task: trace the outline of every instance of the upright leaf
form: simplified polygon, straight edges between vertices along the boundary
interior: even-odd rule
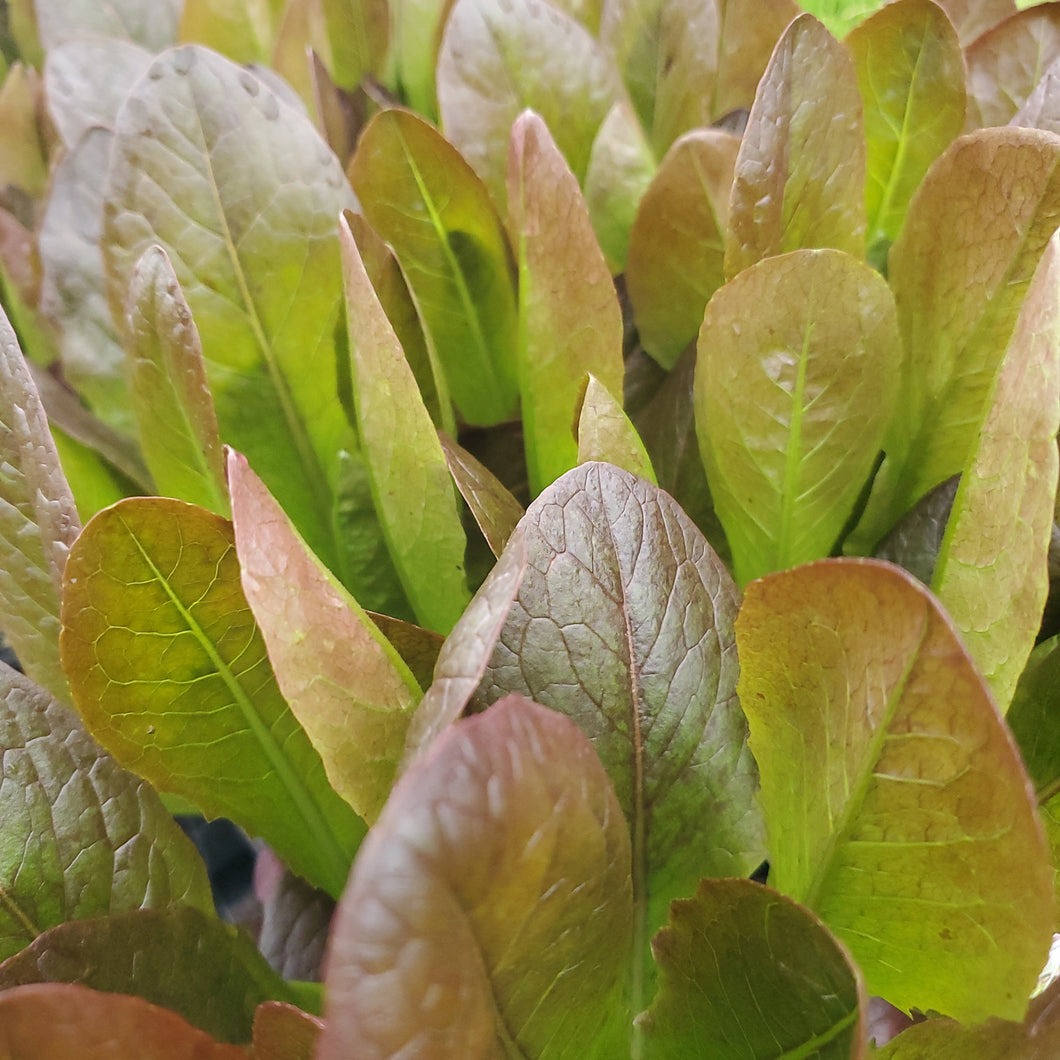
[[[160,494],[196,503],[225,517],[229,512],[224,466],[215,410],[207,382],[199,334],[169,259],[161,246],[147,249],[134,271],[125,305],[124,322],[129,384],[144,455]]]
[[[185,796],[209,816],[227,816],[253,834],[263,836],[294,869],[334,895],[340,893],[364,826],[328,784],[320,758],[281,695],[270,667],[265,645],[243,594],[231,524],[203,509],[166,498],[133,498],[100,512],[81,533],[67,565],[63,596],[61,652],[75,702],[88,728],[113,755],[162,790]]]
[[[613,781],[632,836],[636,942],[634,1011],[644,1008],[652,969],[648,945],[651,934],[665,922],[670,900],[688,895],[702,876],[746,875],[762,860],[760,825],[754,800],[755,768],[744,742],[745,722],[734,692],[737,672],[732,625],[738,603],[737,587],[696,528],[668,495],[630,473],[606,464],[585,464],[568,473],[538,497],[522,522],[528,568],[489,665],[479,698],[489,702],[515,690],[571,717],[591,739]]]
[[[511,127],[521,112],[529,108],[541,115],[579,183],[584,181],[595,136],[614,104],[622,97],[618,75],[609,55],[581,23],[545,0],[456,0],[447,21],[438,60],[438,95],[443,131],[484,181],[498,205],[505,204],[506,147]]]
[[[366,841],[339,908],[333,932],[327,980],[326,1025],[320,1039],[320,1060],[350,1060],[412,1053],[440,1056],[531,1056],[537,1058],[611,1058],[628,1049],[629,1017],[624,1006],[631,924],[629,837],[610,782],[589,744],[569,720],[514,695],[482,715],[464,721],[441,735],[432,753],[407,771]]]
[[[386,81],[413,110],[432,122],[437,120],[438,112],[435,79],[435,73],[442,34],[453,0],[389,0],[390,18],[390,45],[386,75]]]
[[[1060,236],[1053,235],[1026,295],[971,460],[961,479],[931,585],[963,636],[963,641],[988,681],[1000,709],[1005,712],[1038,633],[1049,588],[1047,561],[1058,480],[1057,436],[1060,424]]]
[[[204,865],[150,786],[126,771],[94,743],[73,713],[28,679],[0,663],[0,819],[4,821],[0,858],[0,961],[13,956],[49,929],[73,921],[151,907],[189,906],[212,911],[213,904]]]
[[[1055,133],[1060,132],[1060,66],[1060,57],[1051,63],[1030,95],[1009,122],[1010,125],[1046,130]]]
[[[626,279],[639,334],[644,347],[663,367],[672,368],[687,345],[694,340],[702,323],[704,310],[713,293],[725,282],[724,257],[729,198],[740,139],[719,130],[696,130],[673,143],[641,201],[631,232]]]
[[[123,105],[119,115],[106,194],[103,243],[112,309],[119,314],[134,268],[148,246],[157,243],[167,251],[200,332],[222,438],[249,456],[313,550],[355,592],[364,572],[355,568],[358,542],[339,530],[336,510],[344,453],[353,449],[353,435],[339,400],[334,329],[342,299],[336,217],[355,201],[336,159],[307,118],[254,75],[201,46],[186,46],[160,55]]]
[[[658,485],[651,462],[643,443],[619,403],[596,377],[590,373],[578,417],[578,463],[605,461],[623,468],[653,484]]]
[[[72,494],[64,476],[41,402],[10,323],[0,309],[0,495],[0,625],[28,674],[62,700],[70,695],[58,658],[59,600],[62,575],[69,551],[81,529]]]
[[[352,381],[358,424],[376,508],[397,571],[420,625],[447,634],[469,600],[464,569],[465,538],[456,505],[455,491],[438,437],[399,342],[372,287],[350,230],[344,219],[339,226],[345,278]]]
[[[708,1056],[715,1060],[752,1060],[781,1057],[813,1057],[822,1060],[855,1060],[865,1055],[865,1021],[867,1002],[861,975],[839,943],[809,911],[776,892],[746,880],[701,880],[694,898],[673,902],[668,923],[656,936],[651,947],[660,966],[660,992],[646,1016],[647,1056],[662,1058]]]
[[[935,163],[913,199],[904,226],[889,255],[889,281],[895,296],[904,354],[899,400],[884,446],[887,453],[857,535],[857,547],[870,548],[892,524],[928,490],[965,469],[1003,356],[1032,276],[1060,217],[1060,139],[1036,130],[1007,128],[983,130],[957,139]]]
[[[965,109],[964,63],[957,34],[948,18],[932,0],[902,0],[888,5],[851,32],[845,43],[854,58],[863,103],[867,157],[866,203],[869,247],[876,247],[876,260],[882,260],[887,247],[898,235],[912,196],[933,161],[963,129]]]
[[[803,15],[791,23],[779,41],[757,91],[737,157],[729,208],[729,224],[725,253],[725,273],[730,277],[765,257],[804,248],[831,247],[863,258],[865,250],[865,148],[861,100],[854,63],[847,51],[811,15]]]
[[[519,270],[519,374],[524,435],[531,491],[535,494],[578,463],[578,443],[573,432],[587,372],[593,374],[613,393],[621,393],[624,370],[622,354],[623,322],[611,275],[594,234],[578,184],[541,117],[526,111],[512,127],[508,164],[508,227]]]
[[[180,41],[205,45],[239,63],[266,63],[270,60],[285,0],[184,0],[180,26]]]
[[[967,47],[982,35],[1016,12],[1016,0],[940,0],[939,4],[956,27],[962,47]]]
[[[714,502],[733,552],[735,574],[739,582],[830,554],[873,465],[894,405],[900,354],[893,298],[877,272],[840,251],[798,251],[763,260],[719,290],[708,306],[700,334],[695,396],[697,432]]]
[[[34,0],[37,27],[41,44],[47,53],[70,39],[92,35],[128,40],[142,45],[152,51],[158,51],[175,43],[181,8],[181,0],[158,0],[147,6],[140,0],[110,0],[103,4],[90,0]]]
[[[227,466],[233,509],[234,539],[240,567],[241,584],[264,639],[280,690],[323,762],[331,786],[369,823],[374,821],[389,792],[403,747],[409,712],[421,696],[420,690],[402,659],[354,599],[307,548],[285,514],[241,455],[230,451]]]
[[[467,421],[484,426],[511,416],[519,397],[514,343],[516,325],[515,300],[508,246],[501,223],[484,186],[460,155],[435,129],[410,112],[393,109],[380,112],[363,132],[349,174],[371,225],[396,251],[457,407]]]
[[[751,583],[736,626],[741,668],[739,691],[762,779],[761,801],[770,835],[771,878],[778,888],[814,910],[849,948],[870,989],[901,1008],[935,1009],[966,1022],[996,1015],[1020,1019],[1049,947],[1053,924],[1053,870],[1020,757],[951,622],[925,587],[900,569],[877,561],[826,560]]]

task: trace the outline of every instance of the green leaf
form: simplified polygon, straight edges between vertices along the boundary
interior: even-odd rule
[[[665,368],[672,368],[687,345],[696,339],[709,298],[725,281],[724,256],[729,197],[740,139],[723,131],[703,129],[686,134],[671,146],[640,203],[631,231],[626,279],[640,338],[646,350]]]
[[[651,934],[666,921],[670,900],[688,895],[702,876],[745,875],[762,861],[761,825],[754,799],[756,771],[745,744],[745,722],[735,695],[737,672],[732,625],[738,602],[737,588],[698,530],[670,497],[646,481],[608,464],[584,464],[557,481],[531,505],[521,525],[527,554],[527,570],[477,697],[483,703],[517,691],[574,719],[593,743],[613,781],[632,834],[636,940],[634,1012],[644,1008],[652,969],[648,945]]]
[[[904,358],[898,404],[883,447],[888,451],[854,541],[859,549],[870,549],[886,530],[927,491],[966,468],[989,401],[998,367],[1007,347],[1025,294],[1060,214],[1060,141],[1048,133],[1018,128],[984,130],[957,139],[935,163],[911,203],[906,222],[889,255],[889,280],[897,306]]]
[[[867,160],[866,203],[869,247],[889,245],[899,232],[912,196],[933,161],[963,129],[965,110],[964,63],[955,29],[941,9],[931,0],[903,0],[888,5],[850,33],[845,44],[853,55],[863,102]]]
[[[420,624],[445,635],[460,615],[469,598],[464,570],[465,538],[444,453],[398,339],[372,287],[345,217],[340,224],[353,389],[358,423],[375,505],[395,566]]]
[[[630,1026],[623,1004],[631,925],[629,837],[610,782],[591,746],[568,719],[514,695],[483,714],[466,720],[443,733],[431,753],[406,771],[364,845],[336,916],[329,959],[326,1024],[320,1039],[320,1060],[346,1058],[362,1044],[379,1056],[395,1056],[413,1046],[424,1055],[456,1057],[612,1058],[628,1049]]]
[[[443,27],[452,5],[452,0],[389,0],[390,18],[390,46],[385,81],[410,107],[429,121],[436,122],[438,113],[435,83],[435,72]]]
[[[1016,13],[974,42],[966,51],[968,97],[968,111],[966,127],[970,130],[986,126],[1002,126],[1009,122],[1032,93],[1053,61],[1060,58],[1060,6],[1048,3]]]
[[[48,179],[48,169],[44,154],[45,149],[39,129],[38,117],[41,100],[41,81],[35,71],[29,70],[20,62],[16,62],[9,71],[2,71],[3,84],[0,90],[0,179],[3,185],[14,184],[22,193],[34,198],[40,197],[45,191]]]
[[[1060,237],[1051,238],[1027,293],[1001,366],[974,452],[958,489],[931,585],[959,629],[964,643],[988,681],[1000,710],[1005,711],[1038,634],[1049,589],[1048,558],[1058,480],[1057,437],[1060,419]]]
[[[336,159],[305,115],[289,105],[254,74],[199,46],[186,46],[161,54],[124,104],[118,118],[105,201],[103,244],[112,309],[120,312],[134,268],[149,245],[157,243],[167,251],[200,333],[222,438],[247,455],[313,549],[354,593],[367,574],[356,566],[356,542],[340,530],[336,513],[344,452],[353,450],[353,434],[339,400],[335,328],[342,299],[336,217],[355,200]]]
[[[739,694],[750,725],[752,749],[761,771],[761,802],[770,836],[771,879],[777,888],[811,908],[849,949],[865,976],[867,989],[901,1008],[935,1009],[969,1023],[993,1015],[1020,1018],[1048,951],[1053,924],[1053,870],[1020,757],[956,631],[931,594],[910,575],[888,564],[870,560],[826,560],[757,581],[748,586],[736,628],[741,670]]]
[[[149,785],[124,770],[88,736],[73,713],[28,679],[2,664],[0,674],[0,817],[5,822],[0,850],[0,961],[17,953],[44,932],[66,922],[150,907],[165,907],[181,904],[212,911],[213,905],[205,866]]]
[[[249,1060],[249,1054],[240,1046],[220,1043],[173,1012],[138,998],[116,993],[104,993],[74,984],[29,984],[0,993],[0,1046],[9,1060],[67,1060],[75,1056],[83,1060],[106,1060],[117,1055],[134,1056],[143,1060]]]
[[[766,573],[830,554],[874,464],[893,407],[899,363],[899,345],[893,300],[887,285],[874,270],[839,250],[802,251],[762,260],[719,290],[709,304],[700,334],[695,396],[697,433],[713,499],[733,552],[735,576],[741,584]]]
[[[594,461],[606,461],[658,485],[650,460],[644,445],[621,405],[595,376],[590,373],[578,420],[578,464]]]
[[[852,57],[813,16],[804,14],[791,23],[779,41],[757,91],[737,158],[729,209],[729,225],[725,254],[725,271],[729,278],[765,257],[805,248],[831,247],[862,258],[865,252],[865,192],[866,160],[861,98]]]
[[[134,497],[100,513],[85,527],[67,562],[63,592],[61,653],[76,705],[88,728],[116,758],[162,790],[185,796],[209,816],[227,816],[252,834],[261,835],[295,870],[334,895],[341,890],[364,827],[328,784],[321,760],[282,697],[270,667],[263,641],[242,591],[231,524],[205,510],[175,500]]]
[[[53,422],[51,428],[54,441],[64,474],[73,493],[78,515],[82,522],[86,522],[99,511],[128,496],[144,494],[144,490],[138,488],[124,476],[96,450],[84,444],[66,433]]]
[[[701,880],[694,898],[673,902],[668,923],[653,940],[652,948],[660,969],[660,993],[644,1018],[649,1058],[709,1057],[713,1060],[739,1060],[808,1057],[843,1060],[862,1055],[865,1045],[866,996],[860,974],[842,947],[812,913],[779,893],[746,880]]]
[[[69,40],[92,35],[129,40],[157,52],[175,42],[182,3],[178,0],[157,0],[147,5],[141,0],[109,0],[104,5],[95,0],[34,0],[36,23],[41,45],[47,53]]]
[[[621,99],[621,84],[610,55],[580,22],[545,0],[456,0],[447,21],[437,65],[438,96],[443,132],[485,182],[498,206],[505,209],[507,148],[511,127],[524,109],[532,109],[542,117],[580,185],[584,182],[594,139],[613,105]]]
[[[500,556],[524,512],[523,508],[507,488],[481,463],[444,433],[439,433],[439,438],[451,475],[495,557]]]
[[[517,402],[516,328],[515,297],[509,251],[501,222],[484,186],[460,155],[436,130],[411,113],[394,109],[379,113],[364,131],[349,172],[369,222],[394,248],[457,407],[466,420],[483,426],[510,417]]]
[[[230,513],[216,414],[207,382],[199,334],[169,258],[160,246],[148,248],[134,271],[125,305],[125,344],[130,392],[138,424],[142,451],[160,493],[197,504],[225,517]]]
[[[263,636],[278,685],[290,708],[320,756],[331,786],[371,825],[390,791],[404,743],[409,713],[422,693],[402,659],[358,604],[310,552],[286,516],[241,455],[229,451],[227,467],[233,507],[234,536],[242,586]]]
[[[1019,746],[1024,763],[1042,802],[1050,801],[1060,790],[1060,635],[1037,646],[1033,651],[1017,683],[1007,721]]]
[[[268,63],[271,58],[283,7],[284,0],[184,0],[180,25],[180,38],[182,42],[193,42],[205,45],[239,63]]]
[[[624,372],[622,316],[611,275],[596,238],[577,182],[543,120],[532,112],[523,112],[512,127],[508,168],[508,228],[518,267],[519,371],[524,437],[531,492],[535,494],[579,462],[575,428],[587,373],[595,374],[612,393],[621,393]]]
[[[0,498],[0,625],[28,674],[60,699],[68,699],[69,693],[58,657],[59,597],[63,569],[69,552],[81,529],[72,494],[64,476],[42,404],[10,323],[0,308]]]
[[[259,1003],[272,999],[291,1000],[285,983],[268,965],[250,938],[235,927],[197,909],[184,906],[159,910],[139,909],[92,919],[81,919],[52,928],[25,949],[0,964],[0,990],[32,983],[73,983],[99,991],[129,993],[176,1012],[223,1042],[245,1042],[251,1038],[254,1012]]]
[[[325,57],[325,64],[334,81],[342,88],[352,90],[358,87],[366,75],[381,72],[386,55],[389,32],[388,3],[384,0],[319,0],[323,16],[327,47],[322,50]]]

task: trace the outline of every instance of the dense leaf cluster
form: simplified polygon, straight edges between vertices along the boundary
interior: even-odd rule
[[[1017,13],[1010,0],[818,4],[819,19],[786,0],[10,0],[0,121],[0,624],[26,672],[0,671],[0,1052],[17,1060],[126,1055],[271,1060],[422,1057],[621,1058],[1050,1058],[1060,1053],[1056,984],[1031,1000],[1056,927],[1054,868],[1060,843],[1060,632],[1049,582],[1060,583],[1060,10],[1052,3]],[[262,842],[257,940],[215,917],[204,866],[169,814],[183,809],[231,819]]]

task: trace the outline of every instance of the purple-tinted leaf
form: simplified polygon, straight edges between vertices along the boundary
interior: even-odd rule
[[[374,502],[397,573],[420,624],[443,634],[448,633],[469,599],[464,568],[465,537],[457,508],[456,495],[437,434],[397,337],[373,289],[351,232],[343,217],[339,227],[344,273],[352,382],[361,446],[365,455]]]
[[[482,182],[458,152],[431,126],[411,113],[395,109],[380,112],[365,129],[348,171],[366,216],[378,233],[394,247],[455,403],[466,421],[484,426],[508,418],[517,402],[516,321],[510,254],[502,224]]]
[[[338,911],[328,963],[326,1021],[318,1054],[322,1060],[409,1056],[531,1056],[537,1058],[612,1058],[628,1050],[630,1024],[624,1001],[629,971],[631,909],[629,836],[610,781],[589,744],[568,719],[514,695],[484,713],[453,726],[403,776],[364,845]]]
[[[597,242],[577,182],[541,117],[525,111],[512,126],[507,173],[508,228],[518,267],[519,371],[522,416],[530,487],[534,495],[578,463],[578,444],[574,431],[586,373],[592,373],[613,393],[621,393],[624,369],[622,355],[623,330],[621,313],[611,275]]]
[[[156,52],[176,42],[181,0],[155,0],[150,4],[144,4],[142,0],[110,0],[102,4],[95,0],[34,0],[37,28],[43,48],[48,52],[69,40],[92,35],[129,40]]]
[[[865,250],[865,173],[866,161],[861,98],[852,57],[813,16],[803,14],[790,25],[778,43],[757,91],[737,158],[729,209],[729,225],[725,254],[725,272],[730,277],[767,256],[805,248],[830,247],[863,258]]]
[[[1048,558],[1058,480],[1057,436],[1060,424],[1060,236],[1052,236],[1027,293],[997,377],[977,442],[961,479],[931,585],[953,619],[969,651],[989,683],[999,709],[1006,712],[1018,679],[1038,635],[1049,587]]]
[[[875,557],[895,563],[904,568],[926,585],[930,586],[958,486],[960,476],[954,476],[923,496],[913,508],[902,517],[880,542],[875,551]]]
[[[872,468],[893,409],[901,360],[893,297],[879,273],[849,255],[833,250],[804,250],[762,260],[722,287],[708,305],[699,339],[695,389],[697,433],[713,499],[733,552],[735,577],[742,584],[760,575],[828,555],[839,537]]]
[[[0,959],[12,956],[48,929],[68,921],[148,907],[183,904],[210,911],[213,905],[204,865],[149,785],[124,770],[87,735],[75,715],[30,681],[0,663],[0,818],[3,822],[3,842],[0,846]]]
[[[231,524],[201,508],[168,499],[136,497],[97,514],[80,535],[67,563],[63,595],[61,653],[76,705],[90,731],[121,761],[162,790],[184,796],[209,816],[228,816],[252,834],[263,836],[294,869],[335,895],[340,892],[364,828],[353,811],[328,784],[321,759],[282,697],[270,667],[265,645],[243,593]]]
[[[1010,16],[1015,14],[1017,9],[1015,0],[939,0],[939,4],[956,27],[962,47],[966,47],[987,31],[995,27]]]
[[[92,990],[86,987],[64,984],[32,984],[0,993],[0,1050],[7,1060],[114,1060],[118,1057],[136,1056],[140,1060],[252,1060],[249,1052],[240,1046],[220,1043],[173,1012],[135,997]]]
[[[157,245],[147,250],[134,271],[125,305],[125,343],[130,393],[138,424],[142,449],[159,493],[198,504],[225,517],[230,514],[216,414],[207,383],[200,337],[167,254]]]
[[[410,710],[421,696],[420,689],[400,656],[359,605],[304,544],[288,518],[240,454],[228,452],[228,476],[232,499],[235,545],[239,560],[241,584],[263,637],[280,691],[322,760],[331,786],[369,823],[374,821],[390,790],[404,743]]]
[[[69,551],[81,529],[72,494],[64,476],[40,399],[10,323],[0,308],[0,496],[4,502],[0,511],[0,624],[28,674],[62,700],[70,696],[57,652],[59,601],[62,575]]]
[[[522,524],[528,567],[478,695],[485,703],[517,691],[573,718],[592,741],[614,783],[633,838],[636,957],[650,980],[649,936],[665,922],[670,900],[688,895],[702,876],[747,875],[762,859],[761,825],[754,799],[757,773],[745,743],[745,722],[734,692],[737,672],[732,625],[739,597],[734,583],[697,529],[669,496],[646,481],[608,464],[585,464],[559,479],[530,506]],[[637,1012],[647,1001],[637,996],[632,1003]]]
[[[644,1019],[649,1057],[709,1057],[713,1060],[772,1060],[777,1057],[812,1057],[821,1060],[857,1060],[866,1054],[865,1013],[867,1002],[861,976],[844,949],[813,914],[784,895],[746,880],[701,880],[694,898],[673,902],[668,923],[656,936],[651,946],[660,968],[660,992]]]
[[[1045,3],[1015,14],[978,39],[966,51],[968,98],[967,129],[1006,125],[1032,93],[1053,61],[1060,57],[1060,3]]]
[[[290,1000],[288,987],[269,966],[247,934],[197,909],[183,906],[161,910],[143,909],[69,922],[46,931],[25,949],[0,964],[0,991],[31,983],[72,983],[100,991],[130,993],[175,1012],[220,1040],[239,1043],[250,1040],[255,1009],[262,1002],[272,999]]]
[[[517,531],[512,534],[503,554],[445,641],[435,668],[434,680],[416,710],[408,730],[403,769],[424,752],[442,732],[460,717],[482,680],[526,571],[526,552],[521,533]]]
[[[736,626],[741,668],[739,691],[762,779],[761,802],[770,835],[770,879],[778,889],[810,907],[849,948],[870,989],[902,1009],[936,1009],[967,1022],[995,1015],[1020,1018],[1049,948],[1053,924],[1053,873],[1026,772],[984,683],[940,605],[920,583],[898,568],[873,560],[826,560],[762,579],[748,586]]]
[[[579,183],[584,182],[594,140],[602,123],[621,96],[621,85],[611,57],[578,20],[544,0],[456,0],[446,24],[437,67],[439,105],[444,133],[479,174],[502,210],[506,195],[507,142],[512,125],[522,111],[530,108],[542,116]]]
[[[380,631],[395,648],[408,667],[420,689],[428,687],[433,679],[433,671],[445,638],[434,632],[404,621],[374,612],[366,612]]]
[[[1030,95],[1012,118],[1009,124],[1016,126],[1039,129],[1060,134],[1060,57],[1051,63]]]
[[[268,1002],[259,1006],[255,1015],[253,1044],[254,1048],[254,1060],[314,1060],[316,1043],[323,1026],[323,1021],[293,1006],[277,1002]]]
[[[453,479],[469,507],[493,554],[499,557],[525,511],[507,488],[483,465],[449,437],[441,432],[439,438]]]
[[[656,485],[657,480],[645,447],[621,405],[595,376],[590,374],[578,418],[578,464],[601,460],[616,465]]]
[[[729,198],[740,139],[720,130],[698,130],[687,134],[672,145],[642,200],[631,230],[626,279],[636,318],[637,329],[646,350],[663,366],[671,369],[687,345],[696,339],[709,298],[725,282],[724,257]]]

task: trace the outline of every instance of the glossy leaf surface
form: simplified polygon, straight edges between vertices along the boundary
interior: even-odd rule
[[[80,536],[67,564],[63,596],[61,652],[77,706],[89,729],[117,759],[151,781],[160,790],[181,794],[210,816],[225,816],[268,841],[296,871],[336,895],[341,889],[364,827],[327,782],[321,760],[283,699],[272,672],[264,643],[242,591],[231,524],[202,509],[169,499],[139,498],[123,502],[98,514]]]
[[[725,272],[730,277],[767,256],[805,248],[831,247],[863,258],[865,235],[865,149],[861,101],[853,59],[818,21],[805,14],[790,24],[777,46],[759,86],[738,153],[729,208],[729,225],[725,254]]]
[[[620,467],[658,486],[646,449],[635,429],[619,403],[596,377],[590,374],[578,419],[578,464],[601,460]]]
[[[830,554],[872,467],[893,408],[899,368],[899,345],[893,298],[876,271],[839,251],[799,251],[759,262],[718,291],[709,304],[700,333],[695,391],[697,432],[713,499],[733,552],[735,576],[741,584],[762,575]]]
[[[610,781],[589,744],[568,719],[514,695],[483,714],[464,721],[442,734],[432,752],[405,773],[363,847],[337,915],[328,970],[326,1021],[318,1055],[324,1060],[410,1055],[464,1056],[611,1057],[621,1054],[630,1034],[623,1003],[629,954],[631,913],[629,836]]]
[[[352,380],[358,427],[377,513],[399,577],[420,624],[444,634],[449,631],[469,599],[464,568],[465,537],[456,506],[456,496],[441,445],[399,341],[373,289],[350,229],[343,220],[340,225]]]
[[[105,200],[103,243],[112,308],[120,313],[132,272],[147,247],[157,242],[167,251],[199,329],[223,439],[247,454],[315,551],[354,590],[362,573],[354,568],[356,541],[339,530],[336,509],[343,451],[353,450],[353,436],[337,394],[334,328],[342,300],[336,220],[340,210],[356,202],[337,161],[307,117],[250,72],[201,47],[188,45],[160,55],[120,111]]]
[[[1056,297],[1060,281],[1060,237],[1052,237],[1025,298],[969,466],[962,476],[931,585],[961,632],[964,643],[988,681],[1000,710],[1006,710],[1039,631],[1049,588],[1047,557],[1052,529],[1058,474],[1057,436],[1060,431],[1060,306]]]
[[[660,966],[660,992],[645,1018],[649,1058],[708,1056],[722,1060],[791,1057],[849,1060],[865,1055],[864,1008],[868,1005],[859,973],[837,941],[811,912],[775,891],[746,880],[701,880],[694,898],[674,901],[667,926],[653,939],[652,950]]]
[[[458,152],[429,124],[409,112],[389,109],[376,116],[364,132],[349,171],[366,216],[378,233],[394,247],[445,375],[452,397],[465,419],[476,424],[492,424],[512,414],[517,401],[516,361],[514,356],[515,296],[505,232],[484,186]]]
[[[10,957],[48,930],[69,921],[137,909],[184,904],[206,910],[213,906],[204,865],[149,785],[124,770],[88,736],[73,713],[28,679],[2,664],[0,675],[0,813],[5,841],[0,846],[0,960]]]
[[[904,220],[911,197],[923,179],[931,163],[963,129],[965,108],[964,61],[955,29],[937,5],[929,0],[903,0],[886,6],[852,32],[844,43],[853,54],[863,103],[867,159],[866,207],[869,245],[893,243]]]
[[[240,1043],[250,1039],[256,1005],[271,999],[289,999],[287,984],[270,968],[249,937],[212,915],[184,906],[161,910],[140,909],[94,919],[76,920],[55,927],[38,937],[33,944],[0,964],[0,987],[4,990],[31,983],[71,983],[104,992],[129,993],[175,1012],[222,1041]]]
[[[1052,868],[1023,765],[984,684],[944,613],[927,590],[902,570],[877,561],[827,560],[760,580],[748,586],[736,629],[741,664],[740,693],[762,779],[761,801],[770,835],[771,878],[778,889],[810,907],[846,945],[864,974],[868,989],[902,1008],[932,1008],[968,1022],[996,1015],[1019,1019],[1048,950],[1053,923]]]
[[[744,743],[745,722],[735,695],[736,665],[732,627],[739,595],[729,575],[696,528],[670,497],[642,479],[608,464],[584,464],[557,481],[531,505],[522,523],[528,566],[478,696],[488,702],[517,691],[572,718],[590,738],[612,779],[632,834],[637,947],[635,958],[650,978],[648,939],[665,922],[670,900],[688,895],[703,875],[746,875],[761,861],[760,823],[753,797],[756,770]],[[646,1006],[647,998],[633,997],[634,1011]]]
[[[368,823],[374,821],[390,789],[404,742],[409,712],[422,693],[402,659],[354,599],[307,548],[289,520],[241,455],[229,452],[228,473],[233,502],[234,533],[242,586],[265,642],[280,690],[323,762],[330,784]]]
[[[646,350],[665,368],[672,368],[687,345],[697,336],[709,298],[725,281],[724,258],[729,196],[740,139],[720,130],[698,130],[687,134],[672,145],[640,204],[631,232],[626,279],[639,333]]]
[[[0,466],[0,496],[4,502],[0,511],[0,619],[5,634],[30,676],[64,701],[70,694],[60,665],[57,648],[61,578],[69,551],[81,528],[72,494],[62,471],[42,404],[10,323],[0,309],[0,445],[3,451]]]
[[[575,424],[587,373],[593,373],[612,393],[621,393],[624,370],[622,356],[623,328],[621,312],[611,275],[597,242],[577,182],[543,120],[532,112],[523,112],[512,128],[508,164],[508,228],[518,267],[519,367],[523,427],[531,491],[535,494],[579,462]]]
[[[144,455],[160,493],[200,505],[225,517],[230,511],[216,414],[207,381],[199,334],[167,254],[157,245],[147,250],[135,269],[125,304],[125,331],[129,384]]]

